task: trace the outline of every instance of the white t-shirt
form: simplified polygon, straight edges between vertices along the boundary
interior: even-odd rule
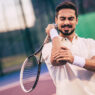
[[[44,59],[49,71],[50,75],[53,80],[54,83],[56,87],[56,95],[95,95],[95,72],[90,71],[80,67],[73,65],[69,63],[68,63],[65,65],[57,66],[53,66],[50,61],[51,51],[52,47],[52,43],[50,42],[51,43],[47,43],[44,47],[42,51],[42,55],[43,59]],[[72,42],[71,42],[66,38],[62,38],[60,37],[62,44],[71,50],[72,54],[78,56],[83,57],[88,59],[92,57],[93,56],[95,56],[95,40],[91,39],[89,39],[81,38],[77,36],[75,37],[74,37]]]

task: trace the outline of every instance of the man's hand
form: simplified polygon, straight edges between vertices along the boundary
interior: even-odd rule
[[[51,59],[52,64],[56,66],[59,65],[63,65],[67,63],[67,62],[72,63],[73,63],[74,59],[74,58],[71,52],[67,47],[63,46],[58,46],[60,47],[56,46],[58,47],[52,48]]]
[[[48,25],[45,30],[47,31],[45,31],[48,36],[50,36],[50,30],[56,27],[55,26],[54,24],[48,24]]]
[[[65,61],[66,62],[73,63],[74,59],[74,58],[70,50],[66,47],[61,47],[59,51],[55,53],[57,54],[54,55],[54,59],[58,61],[59,62]]]

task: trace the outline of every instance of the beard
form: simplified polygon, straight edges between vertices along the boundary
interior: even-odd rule
[[[59,29],[58,29],[58,27],[56,28],[60,31],[58,32],[60,32],[64,35],[67,36],[72,34],[75,30],[76,29],[74,29],[69,32],[69,30],[65,30],[63,31]],[[63,25],[62,24],[61,28],[66,28],[64,27],[72,28],[72,25],[69,24],[65,25],[67,24]]]
[[[72,34],[75,30],[76,29],[71,30],[71,32],[68,31],[70,30],[65,30],[64,32],[58,29],[60,33],[61,32],[63,35],[67,36]]]

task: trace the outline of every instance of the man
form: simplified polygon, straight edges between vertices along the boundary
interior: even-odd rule
[[[63,2],[56,7],[56,13],[55,22],[57,25],[57,30],[56,29],[54,24],[49,24],[46,29],[46,31],[47,35],[51,37],[52,42],[49,43],[44,46],[42,53],[42,55],[48,68],[50,74],[56,87],[56,95],[95,95],[95,56],[95,41],[92,39],[79,38],[75,32],[76,25],[78,24],[78,14],[76,6],[71,2]],[[59,32],[59,36],[57,32],[57,31],[58,30]]]

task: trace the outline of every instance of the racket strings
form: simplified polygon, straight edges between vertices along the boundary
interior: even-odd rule
[[[23,74],[23,85],[26,90],[29,90],[30,88],[34,88],[36,83],[35,83],[37,79],[38,69],[38,60],[36,56],[34,55],[32,56],[25,61],[24,64],[25,64]]]

